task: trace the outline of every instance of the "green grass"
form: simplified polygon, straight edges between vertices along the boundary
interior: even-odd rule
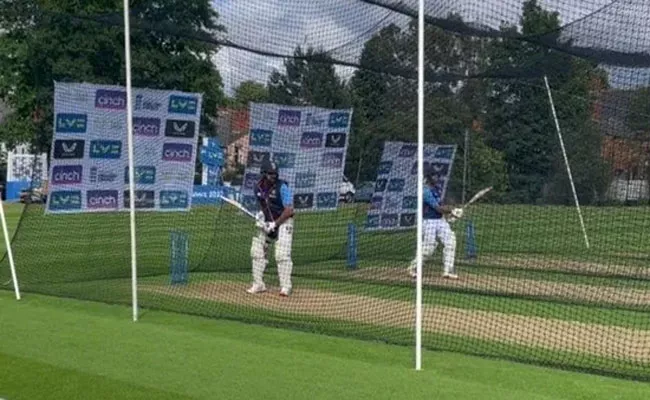
[[[646,384],[446,353],[424,351],[422,372],[413,371],[412,348],[351,340],[153,311],[147,311],[138,323],[130,322],[130,308],[30,295],[19,302],[0,291],[0,396],[8,400],[33,399],[207,399],[350,399],[525,399],[537,400],[550,399],[641,399],[650,397],[650,385]]]
[[[13,245],[21,284],[25,291],[127,304],[130,300],[130,259],[128,213],[44,216],[41,206],[32,206],[27,209]],[[528,254],[536,258],[547,256],[572,260],[595,260],[647,267],[641,255],[650,253],[650,240],[644,236],[644,229],[650,228],[648,208],[587,208],[583,210],[592,247],[586,252],[574,207],[479,205],[470,209],[468,217],[475,223],[479,254]],[[173,229],[186,230],[190,235],[190,263],[194,280],[203,272],[210,279],[250,279],[249,247],[254,228],[250,221],[229,208],[197,207],[189,213],[139,213],[137,217],[138,231],[138,268],[141,279],[168,280],[169,232]],[[297,287],[309,287],[397,300],[413,301],[413,288],[406,286],[390,286],[345,280],[346,231],[348,222],[363,224],[365,213],[361,206],[346,207],[334,213],[310,213],[297,216],[293,252]],[[646,311],[608,309],[596,304],[571,304],[571,299],[530,300],[435,288],[425,290],[424,303],[460,308],[618,326],[636,329],[650,329]],[[414,254],[414,231],[390,233],[367,233],[360,230],[358,254],[361,268],[404,267]],[[648,284],[623,277],[609,278],[559,274],[555,272],[515,270],[465,264],[463,258],[465,220],[456,225],[458,240],[458,261],[464,273],[504,275],[554,282],[589,284],[596,290],[602,285],[645,289]],[[196,312],[195,307],[201,307],[201,315],[222,316],[213,303],[201,303],[175,298],[142,296],[143,305],[181,312]],[[308,325],[301,317],[287,315],[277,316],[250,309],[231,307],[227,317],[298,327]],[[513,352],[533,361],[545,362],[553,357],[506,347],[481,344],[481,348],[494,347],[490,354],[507,357]],[[348,336],[361,326],[349,324],[345,330],[321,320],[320,329]],[[381,338],[392,335],[397,339],[403,337],[401,332],[363,327],[368,337]],[[569,364],[585,364],[580,355],[555,356]],[[7,207],[10,225],[18,220],[20,206]],[[463,349],[454,342],[465,338],[444,339],[442,348]],[[5,263],[0,265],[0,277],[5,283],[9,274]],[[433,264],[439,265],[440,251]],[[273,260],[268,268],[273,272]]]

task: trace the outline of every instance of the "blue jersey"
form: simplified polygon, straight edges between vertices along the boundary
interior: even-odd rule
[[[260,209],[264,214],[265,220],[270,222],[277,220],[287,206],[293,206],[293,194],[286,182],[279,180],[272,186],[268,184],[268,182],[261,180],[257,186],[256,195],[260,204]]]
[[[438,188],[424,188],[423,195],[423,219],[438,219],[442,218],[442,214],[435,209],[441,205],[440,192]]]

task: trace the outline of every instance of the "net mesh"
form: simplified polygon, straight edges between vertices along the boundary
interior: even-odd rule
[[[163,212],[137,209],[138,297],[144,309],[161,309],[410,345],[414,343],[414,281],[407,269],[415,255],[415,185],[413,144],[417,141],[417,1],[246,1],[133,1],[131,19],[133,88],[199,95],[203,96],[193,142],[176,130],[175,144],[188,142],[197,168],[180,173],[168,163],[155,171],[156,183],[147,183],[146,169],[135,174],[140,190],[153,190],[153,207],[184,206],[179,181],[194,185],[191,211]],[[424,307],[423,342],[426,348],[489,356],[645,380],[650,376],[650,325],[648,321],[648,251],[650,68],[649,3],[639,0],[467,1],[426,1],[425,163],[436,170],[443,187],[443,204],[461,205],[486,186],[493,190],[465,210],[463,217],[450,223],[425,221]],[[0,130],[8,147],[27,142],[33,152],[50,154],[50,178],[58,161],[56,140],[123,140],[119,161],[89,160],[81,178],[55,189],[116,190],[116,207],[125,209],[126,113],[95,114],[97,88],[55,97],[55,82],[125,85],[122,13],[112,2],[45,2],[4,0],[0,9],[0,96],[6,106]],[[130,237],[128,212],[49,214],[37,189],[57,186],[32,176],[32,190],[11,241],[22,291],[125,304],[131,303]],[[266,294],[250,295],[253,238],[260,232],[251,218],[214,197],[220,192],[253,208],[256,179],[263,157],[274,158],[291,191],[296,213],[290,247],[286,238],[267,248]],[[161,94],[134,111],[136,118],[159,118],[158,130],[135,123],[137,168],[164,161],[164,142],[148,145],[150,138],[167,138],[168,120],[190,121],[186,114],[171,111],[170,92]],[[202,176],[211,174],[201,153],[211,153],[207,138],[216,138],[226,157],[210,186]],[[281,268],[291,250],[293,294],[287,298],[278,297]],[[56,132],[61,114],[88,114],[85,124],[68,118],[69,132]],[[13,290],[6,256],[0,267],[2,289]],[[452,257],[457,280],[442,276]],[[554,120],[545,78],[548,82],[557,116]],[[147,114],[157,102],[162,115]]]

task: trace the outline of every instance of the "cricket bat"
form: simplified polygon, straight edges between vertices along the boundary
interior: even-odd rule
[[[237,208],[244,213],[254,219],[256,219],[256,215],[254,214],[243,206],[243,205],[236,201],[229,198],[225,197],[222,195],[220,195],[220,198],[227,203]]]
[[[490,187],[485,188],[476,193],[468,202],[464,204],[462,208],[464,209],[468,206],[484,196],[485,195],[492,189],[491,185]]]

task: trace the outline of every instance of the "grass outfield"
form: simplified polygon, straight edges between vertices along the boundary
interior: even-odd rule
[[[424,352],[422,372],[413,371],[412,348],[336,338],[161,312],[148,311],[137,324],[130,322],[130,308],[32,295],[17,303],[6,291],[0,293],[0,396],[8,400],[131,399],[243,399],[250,398],[279,399],[468,399],[495,400],[520,399],[613,400],[650,398],[650,385],[582,374],[558,371],[512,363],[437,352]]]
[[[514,206],[481,205],[471,209],[470,216],[476,225],[480,259],[473,263],[463,259],[465,220],[457,225],[458,245],[457,260],[463,279],[457,283],[427,280],[423,300],[429,309],[425,347],[508,358],[630,376],[648,376],[647,342],[650,279],[645,279],[650,242],[644,240],[648,208],[591,208],[583,209],[592,247],[587,251],[572,207]],[[138,232],[140,299],[144,307],[355,337],[405,344],[411,343],[409,312],[403,304],[413,302],[413,283],[403,272],[414,251],[414,232],[359,233],[359,270],[347,271],[345,262],[347,224],[352,221],[361,226],[365,216],[362,206],[346,206],[334,213],[310,213],[297,216],[293,255],[296,292],[293,309],[269,303],[249,304],[241,296],[243,288],[232,289],[250,279],[249,241],[255,230],[250,221],[229,208],[197,207],[189,213],[138,213]],[[24,291],[125,304],[130,302],[130,269],[127,214],[87,214],[46,217],[36,205],[26,211],[14,243],[20,281]],[[202,287],[172,293],[169,289],[169,232],[176,228],[190,233],[191,282],[207,284]],[[273,260],[269,268],[268,283],[277,283]],[[618,339],[613,332],[620,328],[635,340]],[[0,264],[0,277],[6,282],[9,271]],[[435,331],[438,326],[455,326],[456,331]],[[430,263],[439,268],[441,253]],[[579,324],[588,324],[592,332],[584,332]],[[448,324],[435,323],[443,314]],[[15,219],[18,208],[7,211]],[[613,353],[605,343],[616,343]],[[339,301],[348,306],[334,309]],[[389,276],[390,280],[381,282],[380,276]]]

